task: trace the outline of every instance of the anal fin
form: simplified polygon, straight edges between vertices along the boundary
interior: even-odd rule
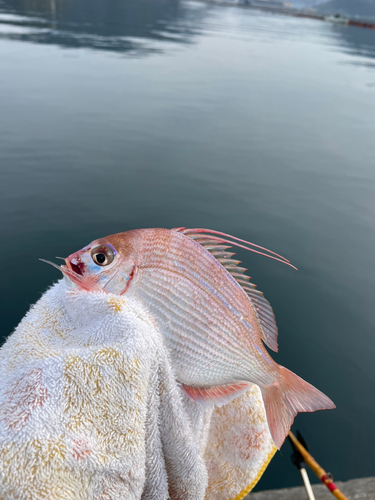
[[[213,404],[220,407],[230,402],[234,399],[239,396],[253,384],[246,382],[237,382],[235,383],[207,388],[195,388],[181,383],[181,386],[185,393],[193,400],[205,406],[209,407]]]

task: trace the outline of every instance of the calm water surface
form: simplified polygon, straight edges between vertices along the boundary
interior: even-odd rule
[[[265,14],[248,10],[172,0],[0,0],[0,175],[1,335],[7,336],[45,289],[60,276],[36,259],[70,254],[97,237],[137,227],[207,227],[225,231],[270,248],[288,257],[299,268],[298,272],[257,255],[241,255],[252,277],[273,305],[280,330],[280,351],[274,358],[327,393],[337,403],[337,410],[297,416],[296,422],[317,460],[341,480],[375,474],[375,281],[375,35],[374,31]],[[288,443],[270,464],[259,485],[260,490],[300,484],[298,473],[290,464]]]

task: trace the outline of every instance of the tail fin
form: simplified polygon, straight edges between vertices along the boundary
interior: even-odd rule
[[[281,447],[298,412],[312,412],[318,410],[335,408],[334,404],[330,399],[317,389],[284,367],[279,366],[281,377],[273,384],[262,389],[264,403],[266,411],[268,423],[272,437],[278,449]]]

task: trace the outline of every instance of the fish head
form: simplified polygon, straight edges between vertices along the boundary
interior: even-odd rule
[[[132,231],[121,233],[96,240],[91,243],[80,250],[68,256],[65,260],[66,268],[64,274],[74,283],[80,288],[90,291],[103,291],[122,295],[128,288],[130,283],[135,276],[137,268],[136,258],[137,254],[132,235]]]

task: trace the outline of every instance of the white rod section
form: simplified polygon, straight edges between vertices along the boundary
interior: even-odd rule
[[[315,500],[315,497],[312,489],[311,484],[309,480],[308,475],[305,468],[301,468],[300,471],[304,484],[306,490],[307,496],[309,500]]]

